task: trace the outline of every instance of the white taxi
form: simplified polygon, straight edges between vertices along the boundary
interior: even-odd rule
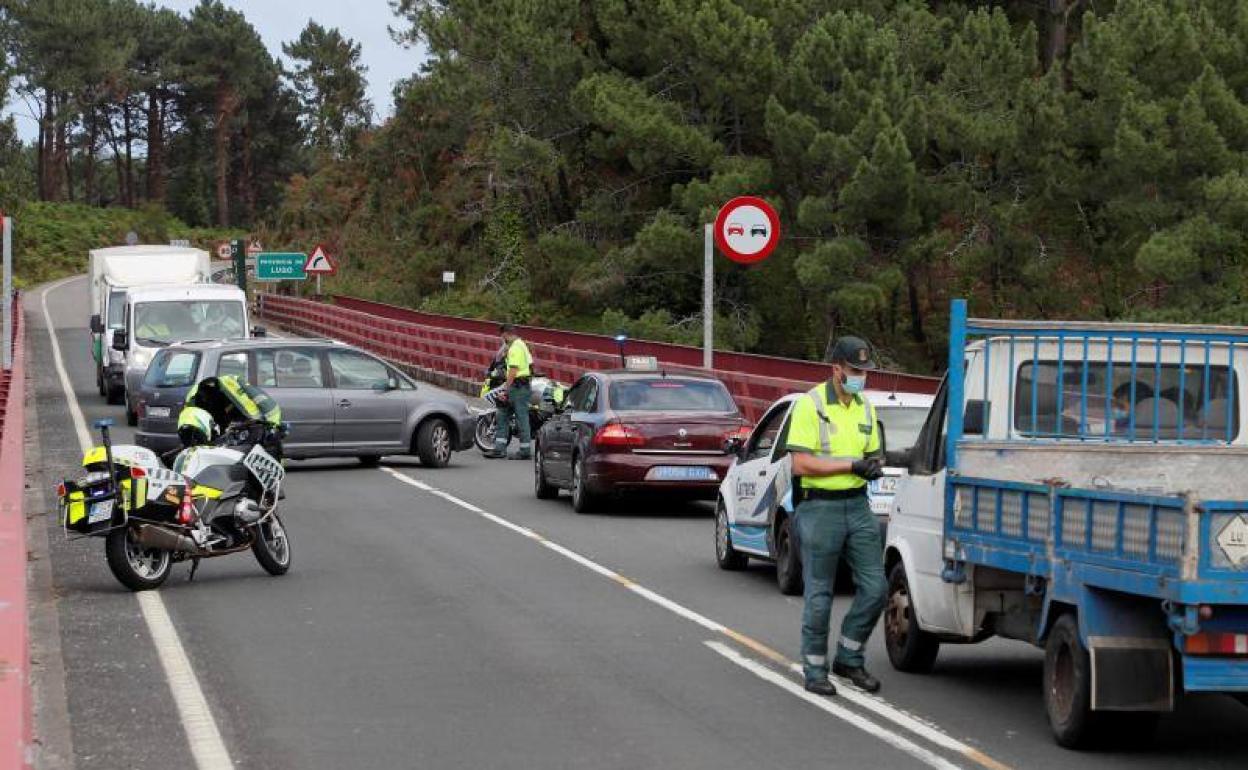
[[[751,558],[774,562],[777,567],[777,581],[782,594],[795,595],[802,593],[801,565],[792,524],[791,461],[784,449],[788,433],[790,412],[796,399],[806,397],[803,392],[783,397],[770,406],[739,450],[737,458],[720,484],[715,521],[715,548],[717,563],[725,570],[742,570]],[[904,449],[914,444],[934,398],[930,395],[868,390],[863,394],[875,408],[885,445],[890,451]],[[898,480],[907,471],[898,467],[886,467],[884,477],[869,483],[870,507],[880,522],[882,542]]]

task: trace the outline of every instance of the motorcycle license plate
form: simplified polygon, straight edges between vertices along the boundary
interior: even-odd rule
[[[702,466],[656,466],[647,472],[647,479],[657,481],[712,481],[717,480],[717,476],[712,468]]]
[[[110,499],[93,503],[88,514],[88,523],[91,524],[111,520],[115,502],[115,500]]]

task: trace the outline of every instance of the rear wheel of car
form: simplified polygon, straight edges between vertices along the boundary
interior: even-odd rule
[[[778,587],[782,594],[793,596],[803,594],[803,582],[800,556],[792,526],[792,517],[785,515],[777,528],[776,539],[776,576]]]
[[[715,529],[715,549],[717,564],[722,570],[737,571],[744,569],[748,564],[748,556],[735,550],[732,543],[726,507],[722,499],[717,502]]]
[[[927,673],[931,671],[939,651],[939,640],[920,628],[914,610],[904,566],[900,561],[892,569],[889,574],[887,603],[884,616],[886,646],[890,661],[894,668],[900,671],[912,673]]]
[[[137,410],[131,409],[127,402],[126,411],[126,422],[128,426],[136,426],[138,421]]]
[[[452,436],[451,429],[446,420],[438,417],[431,417],[422,422],[417,431],[415,443],[418,456],[422,464],[428,467],[444,467],[449,464],[452,452]]]
[[[573,464],[573,474],[571,495],[573,509],[578,513],[590,513],[597,507],[598,498],[588,487],[588,482],[582,456],[578,454],[575,458]]]
[[[107,404],[116,405],[123,403],[124,399],[124,388],[121,386],[115,386],[110,383],[106,379],[104,383],[104,395]]]
[[[97,366],[97,388],[100,395],[106,395],[106,389],[102,369]]]
[[[558,496],[558,488],[547,481],[545,470],[543,446],[539,443],[535,446],[534,465],[534,488],[536,499],[552,499]]]
[[[367,468],[374,468],[380,465],[381,459],[380,455],[363,455],[358,458],[361,465]]]

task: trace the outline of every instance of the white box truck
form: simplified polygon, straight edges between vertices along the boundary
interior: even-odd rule
[[[130,288],[163,285],[172,286],[211,282],[211,267],[208,253],[202,249],[156,245],[138,245],[96,249],[89,252],[89,268],[90,326],[93,357],[96,365],[98,390],[111,403],[121,403],[124,390],[124,355],[111,347],[113,331],[124,327],[123,312],[125,291]]]
[[[122,316],[123,328],[113,331],[110,350],[122,354],[125,360],[124,377],[127,423],[137,425],[137,403],[134,399],[149,364],[157,351],[175,342],[222,340],[264,335],[264,327],[252,327],[249,321],[245,292],[236,286],[221,284],[200,284],[174,287],[145,287],[130,289],[125,292]]]

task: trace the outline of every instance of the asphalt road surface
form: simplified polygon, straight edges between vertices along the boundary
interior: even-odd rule
[[[475,451],[456,455],[448,469],[426,470],[413,458],[396,458],[373,470],[351,461],[292,463],[283,515],[293,543],[293,568],[284,578],[268,577],[248,553],[204,562],[192,583],[183,564],[159,592],[141,600],[112,579],[99,540],[67,541],[57,525],[48,493],[60,477],[77,475],[78,439],[36,290],[26,300],[35,410],[30,462],[32,496],[50,515],[32,518],[34,559],[51,583],[38,599],[35,636],[42,764],[96,768],[212,767],[297,768],[812,768],[1245,768],[1248,764],[1248,708],[1221,696],[1192,697],[1162,719],[1156,735],[1095,752],[1071,753],[1052,743],[1041,700],[1041,652],[1014,641],[944,648],[931,676],[904,675],[890,669],[878,630],[868,650],[868,667],[883,680],[882,700],[851,691],[829,701],[805,695],[787,662],[797,657],[801,601],[778,594],[771,569],[759,564],[742,573],[722,573],[714,563],[710,506],[652,501],[624,502],[605,514],[578,516],[567,499],[535,500],[530,463],[483,460]],[[108,407],[97,393],[88,346],[85,280],[79,278],[50,288],[46,299],[67,378],[85,421],[114,416],[118,443],[129,441],[121,407]],[[843,590],[835,603],[836,623],[851,599]]]

